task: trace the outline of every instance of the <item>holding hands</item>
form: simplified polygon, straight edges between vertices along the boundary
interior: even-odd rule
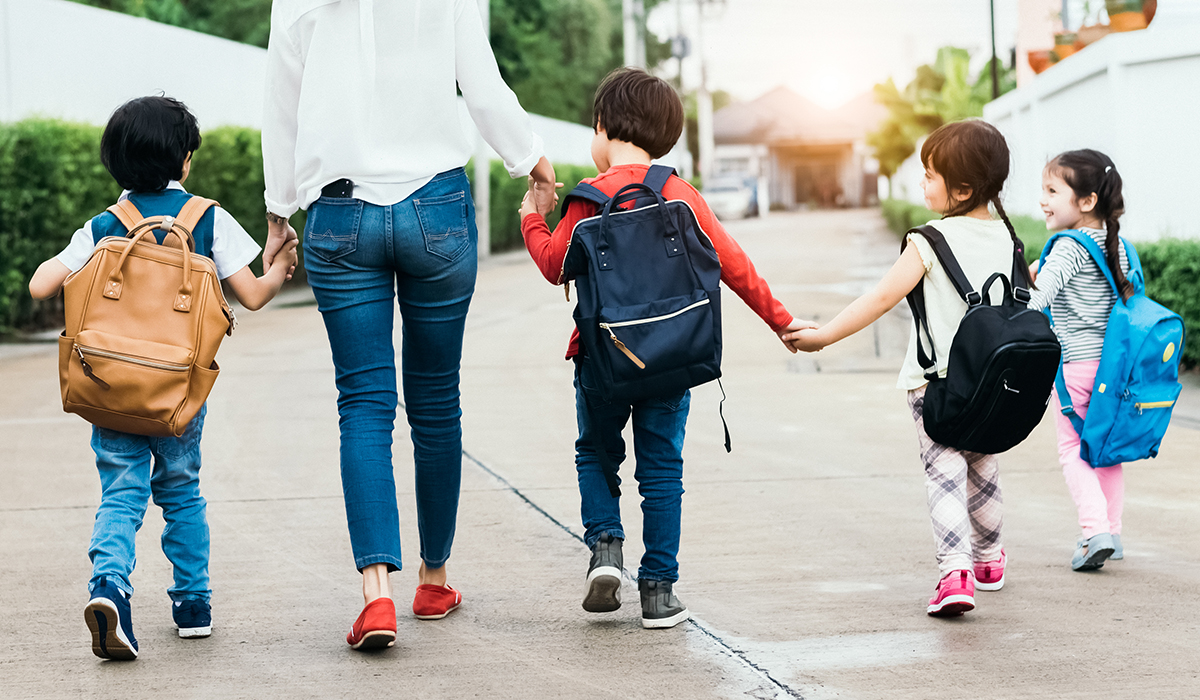
[[[794,354],[799,350],[810,352],[807,348],[794,345],[792,340],[801,333],[808,332],[815,332],[818,326],[814,322],[797,318],[793,318],[792,322],[777,332],[778,337],[787,349]]]
[[[555,181],[555,173],[553,167],[546,158],[542,157],[535,166],[528,177],[528,189],[521,206],[520,211],[521,219],[535,213],[545,216],[552,212],[557,205],[559,198],[557,189],[564,187],[563,183]]]

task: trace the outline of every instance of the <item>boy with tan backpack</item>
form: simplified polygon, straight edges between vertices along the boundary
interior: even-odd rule
[[[199,494],[200,444],[207,398],[219,370],[214,358],[222,338],[233,330],[234,317],[222,294],[220,280],[226,280],[242,306],[255,311],[276,295],[297,264],[294,241],[260,279],[248,267],[261,249],[235,219],[213,201],[190,195],[182,187],[201,139],[196,120],[183,104],[171,98],[153,96],[134,99],[115,110],[101,138],[101,161],[125,191],[117,203],[82,226],[62,253],[40,265],[28,285],[33,298],[49,298],[65,290],[66,328],[60,339],[60,374],[64,410],[79,414],[93,424],[92,441],[103,491],[88,554],[94,565],[84,617],[92,634],[93,652],[101,658],[132,660],[139,655],[130,617],[131,575],[135,562],[135,538],[151,496],[164,511],[163,551],[174,567],[174,584],[168,591],[180,637],[207,637],[212,631],[208,574],[209,538],[205,499]]]

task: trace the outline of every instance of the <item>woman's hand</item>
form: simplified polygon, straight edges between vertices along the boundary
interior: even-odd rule
[[[797,351],[787,339],[789,333],[805,329],[814,329],[818,327],[814,322],[796,318],[793,318],[792,322],[777,332],[777,335],[786,348],[795,355]]]
[[[264,275],[268,272],[276,257],[289,241],[298,241],[298,235],[287,220],[277,221],[268,220],[268,236],[263,252],[263,271]],[[295,263],[292,261],[292,269],[288,271],[287,279],[291,279]]]
[[[529,192],[532,196],[535,211],[544,217],[554,210],[558,202],[557,189],[563,187],[563,183],[556,182],[556,177],[554,169],[550,162],[543,156],[538,162],[530,173],[528,182]]]

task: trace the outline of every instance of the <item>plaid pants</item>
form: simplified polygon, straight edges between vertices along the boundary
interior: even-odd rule
[[[922,411],[926,387],[908,391],[908,400],[916,424],[921,457],[925,470],[929,505],[940,573],[944,576],[952,570],[973,569],[973,563],[1000,559],[1003,504],[996,456],[962,451],[934,442],[925,431]]]

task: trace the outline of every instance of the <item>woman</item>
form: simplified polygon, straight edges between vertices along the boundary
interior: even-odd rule
[[[263,260],[266,268],[285,241],[296,236],[285,220],[300,207],[309,210],[305,232],[306,270],[330,339],[339,396],[342,482],[355,565],[362,574],[365,606],[346,641],[356,650],[394,645],[397,620],[388,575],[402,566],[391,448],[397,398],[393,336],[394,300],[398,298],[403,330],[402,359],[403,400],[414,446],[417,504],[422,564],[412,610],[419,619],[440,619],[460,605],[461,594],[446,584],[446,568],[454,533],[461,475],[461,433],[458,383],[464,324],[476,277],[476,231],[469,183],[463,170],[472,149],[460,126],[456,84],[485,140],[501,155],[511,176],[532,178],[541,212],[554,206],[554,173],[524,111],[499,74],[475,0],[276,0],[272,7],[263,144],[269,236]]]

